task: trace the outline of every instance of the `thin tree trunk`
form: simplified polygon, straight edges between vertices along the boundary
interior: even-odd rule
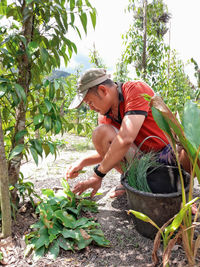
[[[0,238],[5,238],[11,235],[11,210],[9,192],[8,173],[7,163],[6,160],[5,153],[4,142],[2,126],[1,113],[0,114],[0,196],[1,196],[0,200],[1,204],[2,222],[2,232]]]
[[[169,45],[168,60],[168,81],[170,78],[170,68],[171,54],[171,23],[170,21],[169,28]]]
[[[18,71],[19,69],[18,75],[18,79],[17,83],[22,86],[25,92],[26,96],[27,96],[29,89],[31,78],[31,63],[26,51],[26,48],[23,42],[21,42],[20,48],[23,52],[24,51],[23,55],[18,57]],[[27,44],[31,42],[33,33],[33,26],[34,22],[33,15],[33,6],[31,5],[30,4],[28,8],[25,0],[23,0],[23,4],[21,10],[22,15],[24,18],[24,22],[22,32],[22,34],[26,39]],[[21,102],[16,109],[16,117],[15,132],[12,145],[12,150],[16,145],[20,144],[24,144],[24,137],[20,138],[20,140],[16,143],[15,139],[15,135],[20,131],[24,130],[26,126],[26,105],[27,104],[22,101]],[[22,154],[19,154],[10,161],[9,164],[8,170],[10,182],[13,186],[18,180],[22,157]],[[27,16],[27,10],[29,10],[29,16]]]
[[[145,81],[146,75],[146,49],[147,43],[146,45],[147,41],[147,0],[144,0],[143,17],[143,50],[142,61],[143,73],[143,77]]]

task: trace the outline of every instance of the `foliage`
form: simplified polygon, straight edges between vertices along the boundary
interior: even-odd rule
[[[64,93],[66,84],[62,78],[51,80],[50,75],[53,70],[60,67],[62,58],[67,65],[73,53],[77,51],[76,45],[70,40],[70,32],[75,31],[81,39],[80,25],[86,34],[89,15],[95,28],[96,20],[96,11],[91,5],[89,1],[59,0],[49,1],[34,0],[30,1],[25,1],[0,2],[0,12],[1,18],[0,35],[0,109],[2,116],[4,133],[6,145],[6,153],[9,158],[9,175],[11,183],[15,184],[17,180],[22,157],[29,152],[37,164],[38,162],[38,156],[42,156],[44,151],[46,156],[50,153],[56,154],[56,148],[48,136],[48,133],[53,134],[57,134],[66,128],[70,127],[65,119],[61,114]]]
[[[128,81],[130,78],[128,76],[129,71],[128,70],[127,64],[124,59],[124,58],[123,54],[120,59],[118,61],[116,65],[116,71],[115,71],[113,80],[117,82],[117,81],[124,82]]]
[[[105,64],[104,65],[103,60],[100,56],[99,53],[96,48],[95,45],[95,43],[93,43],[93,49],[90,50],[89,59],[90,57],[90,63],[96,68],[102,68],[106,69],[107,68]]]
[[[128,32],[123,35],[125,50],[123,54],[123,64],[128,67],[132,64],[134,64],[135,71],[137,79],[144,79],[154,90],[154,91],[159,93],[173,112],[179,112],[181,117],[185,101],[195,98],[193,87],[187,75],[185,74],[183,62],[178,58],[176,52],[171,50],[171,48],[164,42],[164,37],[168,30],[167,25],[171,15],[168,12],[167,5],[161,0],[152,1],[147,4],[147,16],[146,43],[143,37],[144,29],[143,21],[144,15],[144,8],[142,2],[144,1],[130,0],[129,3],[128,11],[133,13],[133,22]],[[146,44],[146,58],[145,75],[144,77],[143,55],[143,51]]]
[[[194,76],[196,77],[197,81],[197,87],[195,93],[195,98],[197,101],[200,97],[200,68],[196,61],[192,58],[191,57],[191,62],[193,63],[195,71]]]
[[[80,75],[80,70],[77,70],[77,73],[71,75],[66,78],[65,83],[66,81],[65,92],[64,114],[66,130],[70,132],[71,131],[79,135],[85,135],[89,137],[91,136],[93,127],[97,126],[97,115],[95,111],[89,110],[87,106],[81,105],[79,108],[70,110],[69,111],[68,107],[72,101],[75,96],[76,92],[76,87],[77,81]]]
[[[143,39],[144,24],[143,21],[144,16],[143,7],[140,1],[134,0],[130,0],[129,3],[128,11],[133,13],[133,23],[127,33],[123,37],[125,45],[124,58],[126,63],[130,64],[134,61],[134,64],[137,76],[141,78],[144,77],[143,73],[146,72],[146,81],[153,85],[159,75],[160,66],[164,52],[167,48],[163,41],[163,38],[167,31],[167,24],[169,17],[167,7],[162,0],[157,0],[152,2],[147,5],[147,15],[146,40]],[[144,71],[143,60],[142,61],[144,45],[146,48],[146,66]]]
[[[200,184],[200,139],[199,134],[200,130],[199,125],[200,110],[197,104],[191,101],[189,101],[185,104],[182,122],[182,124],[179,123],[176,118],[167,107],[164,103],[160,97],[153,97],[151,100],[153,115],[158,125],[166,134],[175,153],[178,165],[181,182],[182,192],[182,207],[176,218],[173,221],[171,226],[167,227],[167,225],[163,226],[163,228],[167,237],[167,241],[168,247],[164,253],[165,258],[167,262],[172,248],[176,242],[177,238],[181,235],[184,249],[189,263],[192,267],[195,263],[196,252],[199,246],[200,237],[197,238],[196,243],[194,243],[194,229],[198,214],[194,217],[194,223],[191,214],[191,204],[195,202],[198,199],[193,199],[193,192],[194,176],[196,176]],[[192,166],[192,169],[190,179],[190,186],[188,199],[189,203],[186,203],[186,197],[180,163],[176,146],[177,143],[181,145],[185,150],[188,156]],[[159,241],[155,241],[154,254],[155,254],[158,248],[157,243]],[[175,236],[172,236],[172,235],[176,229],[179,232]]]
[[[16,188],[19,196],[19,201],[21,200],[23,204],[25,200],[25,198],[29,198],[30,201],[34,209],[35,207],[35,203],[33,197],[35,197],[39,199],[41,199],[39,195],[35,192],[34,185],[31,181],[24,182],[24,177],[22,173],[20,173],[20,176],[17,183],[16,183],[14,187],[12,186],[11,185],[10,190],[14,190],[12,189]]]
[[[163,267],[168,266],[169,259],[171,252],[171,251],[177,240],[180,235],[185,233],[183,232],[188,230],[185,228],[180,230],[180,232],[176,233],[176,230],[180,227],[181,227],[181,223],[183,222],[184,218],[191,207],[192,204],[200,198],[196,198],[191,201],[187,203],[180,209],[179,213],[175,215],[175,217],[171,219],[165,224],[161,228],[152,220],[147,216],[140,212],[134,211],[135,210],[130,210],[129,209],[128,214],[132,214],[142,221],[150,223],[159,230],[155,238],[154,243],[153,260],[155,265],[158,264],[157,250],[159,249],[160,243],[160,237],[162,237],[163,243]],[[199,239],[197,239],[193,248],[196,252],[199,246]]]
[[[105,239],[103,232],[99,227],[100,225],[95,222],[93,218],[89,218],[82,216],[82,212],[97,212],[97,207],[95,202],[90,200],[79,197],[72,193],[67,182],[63,178],[62,184],[64,189],[62,194],[56,195],[52,189],[43,189],[43,194],[47,197],[37,206],[37,212],[40,216],[38,222],[31,226],[35,230],[27,235],[26,235],[25,239],[28,246],[25,253],[27,255],[32,248],[34,251],[34,259],[36,260],[41,257],[46,253],[49,252],[51,258],[55,259],[59,255],[60,248],[73,251],[83,249],[93,242],[98,245],[108,247],[109,245],[109,241]]]
[[[182,116],[184,104],[189,100],[195,98],[195,91],[192,86],[192,85],[189,81],[189,77],[185,74],[183,61],[178,58],[177,54],[174,49],[171,53],[170,63],[167,58],[164,58],[156,83],[154,85],[154,91],[159,92],[165,102],[173,113],[177,113],[178,112],[180,116]]]

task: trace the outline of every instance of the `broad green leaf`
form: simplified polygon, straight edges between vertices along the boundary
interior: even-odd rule
[[[62,232],[63,237],[66,238],[70,238],[74,239],[78,241],[81,239],[81,235],[79,230],[73,230],[64,228]]]
[[[37,166],[38,164],[38,154],[34,147],[32,145],[30,148],[30,151],[34,160],[36,164]]]
[[[65,227],[74,229],[75,221],[76,221],[73,217],[73,216],[64,211],[60,210],[56,210],[58,211],[54,211],[56,212],[54,213],[56,218],[58,218]]]
[[[89,219],[85,217],[83,217],[79,219],[75,222],[75,228],[79,228],[80,226],[80,228],[87,223]]]
[[[34,147],[36,150],[40,155],[42,158],[42,154],[43,150],[41,141],[40,141],[37,139],[35,139],[34,142]]]
[[[191,101],[187,101],[184,107],[183,121],[183,125],[185,134],[188,139],[192,144],[192,145],[196,147],[197,150],[200,145],[200,110],[197,105],[197,104]]]
[[[20,85],[16,83],[15,82],[15,86],[14,84],[16,92],[19,98],[23,100],[25,103],[26,101],[26,95],[23,87]]]
[[[62,125],[60,121],[58,120],[56,120],[55,123],[54,127],[55,129],[55,134],[58,134],[60,131],[62,127]]]
[[[82,238],[77,242],[78,248],[80,250],[86,248],[93,240],[93,238],[86,239]]]
[[[80,16],[79,16],[83,27],[86,34],[87,34],[87,16],[85,12],[82,12]]]
[[[44,126],[47,132],[51,129],[52,125],[52,121],[50,116],[45,116],[44,119]]]
[[[95,11],[91,12],[90,11],[90,15],[93,27],[95,30],[96,22],[96,15]]]
[[[93,239],[99,246],[108,247],[110,246],[110,241],[108,240],[104,237],[97,235],[91,235],[91,236]]]
[[[10,160],[21,153],[23,151],[24,147],[24,145],[22,144],[17,145],[13,150],[12,150],[10,154],[9,159]]]
[[[55,89],[53,83],[51,82],[49,86],[49,99],[52,100],[53,100],[53,99],[55,95]]]
[[[16,142],[17,142],[24,136],[28,133],[27,130],[23,130],[18,132],[17,133],[15,137]]]
[[[35,251],[33,257],[33,261],[37,261],[42,257],[44,256],[45,250],[45,246],[43,246],[41,247]]]
[[[172,139],[173,141],[173,137],[168,123],[160,112],[156,108],[152,107],[152,113],[155,120],[159,127],[160,128],[169,135]]]
[[[29,227],[33,229],[36,228],[37,230],[37,228],[41,229],[40,228],[44,227],[44,225],[42,221],[41,220],[39,221]]]
[[[73,243],[68,240],[67,240],[61,236],[58,238],[58,243],[61,248],[65,250],[72,250],[73,252]]]
[[[52,108],[52,106],[51,101],[50,103],[48,99],[44,99],[45,104],[47,108],[47,109],[49,113]]]
[[[47,196],[47,197],[51,196],[52,197],[56,196],[55,195],[54,191],[51,189],[42,189],[42,194]]]
[[[49,244],[49,237],[47,228],[43,227],[40,232],[40,235],[35,244],[35,246],[36,250],[45,245],[47,247]]]
[[[56,259],[59,254],[59,245],[57,240],[54,240],[52,244],[49,249],[49,258],[54,259]]]
[[[46,144],[48,144],[51,154],[54,154],[55,152],[55,150],[54,145],[49,142]]]
[[[42,63],[45,64],[47,61],[49,56],[48,52],[44,47],[40,47],[40,51]]]
[[[104,235],[103,231],[99,228],[97,228],[89,230],[88,234],[89,232],[89,235],[101,236],[102,238]]]
[[[50,148],[49,148],[48,144],[44,144],[42,145],[45,152],[45,156],[47,157],[48,156],[50,152]]]
[[[184,216],[186,212],[191,206],[191,205],[199,199],[199,197],[196,197],[196,198],[185,204],[185,205],[179,212],[175,217],[171,224],[165,229],[165,233],[169,233],[173,231],[173,232],[178,229],[183,220]]]
[[[52,235],[56,236],[62,232],[63,228],[63,227],[58,224],[59,223],[53,222],[52,227],[49,228],[48,231],[49,234]]]
[[[44,118],[44,115],[42,114],[38,114],[34,117],[33,121],[34,125],[37,125],[43,122]]]
[[[38,48],[39,46],[37,42],[33,41],[29,43],[28,46],[28,50],[30,53],[31,54],[35,52]]]

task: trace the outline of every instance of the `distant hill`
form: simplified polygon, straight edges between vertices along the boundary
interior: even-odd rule
[[[52,80],[57,79],[61,77],[64,77],[65,78],[69,76],[70,75],[72,74],[69,73],[64,71],[58,70],[54,70],[50,76],[49,75],[49,80]]]

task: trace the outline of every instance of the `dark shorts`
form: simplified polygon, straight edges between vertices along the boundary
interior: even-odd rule
[[[175,155],[172,148],[170,144],[168,144],[163,150],[158,153],[158,162],[163,164],[166,165],[173,166],[177,166],[176,159]]]

